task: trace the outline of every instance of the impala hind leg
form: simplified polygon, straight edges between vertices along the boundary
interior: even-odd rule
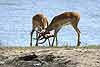
[[[77,47],[79,47],[81,42],[80,41],[80,31],[78,27],[77,30],[78,38],[77,43]]]
[[[80,42],[81,44],[80,39],[80,31],[78,27],[78,25],[79,19],[75,19],[77,18],[73,19],[72,24],[73,27],[77,33],[78,38],[77,41],[77,47],[80,47]]]
[[[31,34],[30,45],[31,48],[32,46],[32,37],[34,30],[35,29],[32,29]]]
[[[80,32],[79,28],[75,27],[74,26],[75,31],[76,31],[78,36],[77,43],[77,47],[80,47],[80,42],[81,44],[80,39]]]

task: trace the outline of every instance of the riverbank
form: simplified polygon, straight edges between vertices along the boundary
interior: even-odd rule
[[[90,49],[82,48],[78,49],[72,48],[53,48],[37,47],[32,48],[26,47],[27,48],[15,47],[10,48],[12,47],[8,48],[0,48],[0,67],[100,67],[100,49]]]

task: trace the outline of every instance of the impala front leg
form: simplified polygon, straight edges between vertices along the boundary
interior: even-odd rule
[[[53,41],[51,46],[53,47],[55,38],[56,38],[56,47],[58,43],[57,36],[57,32],[55,30],[54,34]]]
[[[50,43],[50,41],[48,37],[49,46],[51,46]]]
[[[36,31],[36,45],[34,46],[38,46],[38,31]]]
[[[81,44],[80,39],[80,31],[78,27],[77,29],[78,38],[77,43],[77,47],[80,47],[80,42]]]
[[[31,48],[32,46],[32,37],[34,30],[35,29],[32,29],[31,35],[30,44]]]
[[[58,44],[57,34],[55,35],[56,39],[56,46],[57,48]]]
[[[51,45],[53,48],[55,37],[55,36],[54,34],[52,45]]]

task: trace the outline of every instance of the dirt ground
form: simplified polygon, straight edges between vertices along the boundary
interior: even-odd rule
[[[100,49],[88,49],[80,48],[82,49],[68,48],[47,48],[41,47],[31,48],[27,47],[29,48],[0,48],[0,67],[100,67]],[[17,57],[17,61],[15,61],[16,59]],[[44,65],[41,64],[44,63]],[[22,59],[19,59],[20,58]]]

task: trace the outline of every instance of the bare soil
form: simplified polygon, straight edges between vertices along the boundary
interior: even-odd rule
[[[0,67],[100,67],[100,49],[89,49],[79,48],[81,49],[69,48],[70,49],[66,48],[47,48],[41,47],[31,48],[27,47],[29,48],[16,48],[12,47],[14,48],[0,48]]]

